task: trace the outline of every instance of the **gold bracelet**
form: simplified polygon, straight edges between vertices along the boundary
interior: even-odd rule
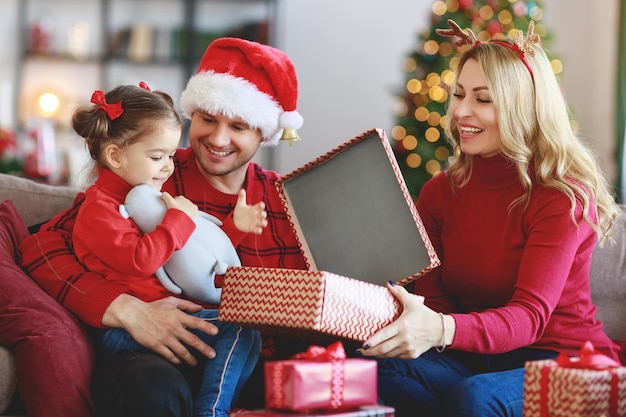
[[[446,346],[446,325],[445,318],[443,313],[439,312],[439,316],[441,317],[443,329],[441,344],[440,346],[436,346],[435,348],[438,353],[442,353],[445,350]]]

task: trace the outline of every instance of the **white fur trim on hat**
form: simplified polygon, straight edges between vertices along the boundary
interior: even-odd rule
[[[302,127],[303,123],[303,118],[298,111],[294,111],[284,112],[280,115],[278,124],[280,128],[285,129],[298,129]]]
[[[277,144],[284,127],[279,121],[283,112],[282,107],[270,96],[258,90],[255,85],[245,79],[222,73],[217,73],[213,71],[199,72],[190,78],[186,88],[181,95],[180,103],[182,111],[185,117],[190,118],[194,111],[199,109],[210,114],[222,114],[228,117],[239,117],[252,127],[260,129],[263,140],[262,144],[269,145]]]

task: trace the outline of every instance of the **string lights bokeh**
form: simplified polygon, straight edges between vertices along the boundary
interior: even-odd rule
[[[550,41],[550,34],[542,22],[543,10],[539,1],[511,0],[435,0],[432,6],[431,27],[419,35],[416,47],[402,62],[402,68],[406,75],[406,81],[401,92],[397,94],[394,109],[397,124],[391,130],[392,145],[411,194],[416,197],[426,181],[446,168],[452,152],[451,148],[444,134],[445,108],[451,89],[455,82],[453,68],[457,59],[455,50],[449,39],[436,34],[435,28],[447,28],[447,19],[453,19],[461,28],[470,27],[482,43],[505,36],[515,36],[517,30],[521,29],[525,32],[531,19],[535,22],[535,33],[539,34],[544,44]],[[551,61],[553,70],[557,76],[563,71],[563,65],[559,59],[552,57]]]

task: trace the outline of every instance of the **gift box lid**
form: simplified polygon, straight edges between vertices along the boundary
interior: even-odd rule
[[[404,285],[440,264],[416,209],[384,131],[375,129],[369,130],[281,178],[276,184],[299,241],[303,253],[311,270],[326,271],[381,285],[392,280]]]

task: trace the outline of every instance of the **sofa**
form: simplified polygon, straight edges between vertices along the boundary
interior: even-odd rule
[[[17,247],[29,231],[26,227],[44,222],[65,208],[71,205],[78,190],[71,187],[49,186],[18,177],[0,174],[0,289],[0,383],[0,415],[28,415],[32,417],[46,417],[61,416],[90,417],[94,413],[89,389],[93,348],[82,327],[73,316],[45,292],[16,265]],[[19,393],[17,383],[18,377],[20,381]]]
[[[0,287],[4,287],[14,281],[27,286],[26,301],[33,304],[33,309],[24,308],[0,297],[0,416],[12,412],[27,413],[32,416],[54,415],[45,411],[50,405],[50,399],[42,399],[37,389],[41,390],[41,375],[52,372],[51,378],[57,378],[49,357],[71,358],[62,363],[72,374],[73,381],[63,381],[60,389],[63,398],[74,398],[85,403],[79,405],[83,410],[91,407],[88,392],[92,354],[88,340],[75,318],[54,301],[17,267],[15,259],[18,255],[16,247],[28,231],[26,226],[33,226],[45,221],[72,204],[78,189],[73,187],[46,185],[22,178],[0,174]],[[606,332],[616,341],[626,340],[626,242],[626,206],[621,206],[621,215],[614,227],[614,244],[608,243],[595,249],[591,270],[591,288],[594,301],[598,308],[598,318],[604,322]],[[58,323],[62,323],[61,334],[53,338],[32,341],[42,334],[41,328],[58,327]],[[18,392],[17,381],[19,376],[21,388],[19,394],[25,406],[16,407]],[[33,313],[43,316],[48,322],[36,320],[31,319]],[[11,330],[15,333],[16,326],[21,330],[16,337],[7,337]],[[35,344],[38,349],[29,349],[24,346]]]

